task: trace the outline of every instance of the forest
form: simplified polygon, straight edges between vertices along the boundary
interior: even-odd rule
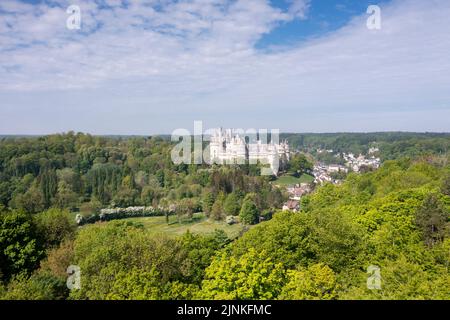
[[[450,135],[442,134],[385,133],[377,134],[285,134],[294,149],[312,154],[315,148],[329,148],[341,152],[364,152],[374,143],[379,147],[383,163],[379,169],[360,174],[350,173],[340,185],[324,184],[302,198],[300,212],[282,211],[281,207],[287,199],[286,192],[273,183],[274,177],[260,176],[258,165],[222,166],[192,165],[174,165],[170,159],[171,141],[160,137],[106,137],[71,132],[39,137],[1,137],[0,145],[0,299],[140,300],[211,299],[280,299],[284,300],[323,299],[450,299],[450,157],[448,150]],[[208,219],[220,223],[233,216],[245,227],[236,238],[219,229],[207,233],[184,232],[180,235],[150,232],[140,219],[123,217],[109,221],[101,219],[101,209],[134,206],[160,208],[157,214],[179,221],[189,219],[200,212]],[[81,287],[76,289],[66,287],[68,266],[78,266],[81,271]],[[370,266],[378,266],[381,274],[381,288],[373,290],[367,287],[367,271]],[[311,164],[304,158],[295,157],[291,164],[295,171],[309,170]],[[75,215],[100,218],[94,223],[76,224]]]

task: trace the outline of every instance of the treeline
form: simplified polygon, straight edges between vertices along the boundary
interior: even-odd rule
[[[277,212],[270,221],[260,223],[231,243],[221,231],[207,236],[187,234],[175,239],[159,235],[150,235],[141,225],[124,221],[115,221],[83,227],[77,233],[67,232],[66,238],[40,242],[49,245],[47,255],[37,270],[13,275],[3,289],[3,298],[12,299],[224,299],[450,299],[450,158],[434,157],[415,160],[405,159],[386,162],[379,170],[359,175],[351,173],[342,185],[324,185],[309,196],[302,198],[302,210],[298,212]],[[16,226],[7,229],[9,245],[14,247],[33,248],[25,243],[13,244],[23,236],[14,236],[14,232],[29,234],[23,225],[40,225],[36,223],[28,223],[17,213],[2,214],[3,226]],[[69,290],[61,285],[67,277],[65,271],[68,265],[78,265],[82,271],[80,290]],[[380,269],[380,288],[367,288],[367,270],[370,265]],[[37,261],[28,257],[28,249],[24,253],[1,258],[14,268],[24,261]],[[40,223],[44,230],[54,230],[45,223]],[[46,231],[47,239],[52,239],[54,233]]]
[[[297,134],[281,134],[280,139],[287,139],[293,148],[297,149],[317,155],[316,149],[331,150],[335,153],[340,153],[367,154],[370,147],[378,147],[380,150],[379,154],[382,160],[389,160],[398,159],[402,157],[415,157],[427,155],[443,155],[448,153],[450,149],[450,133],[420,133],[398,132],[381,132],[377,133],[327,133],[317,134],[313,133]]]

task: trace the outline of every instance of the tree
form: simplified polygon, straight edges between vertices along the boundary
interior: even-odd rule
[[[222,248],[225,244],[229,242],[229,239],[224,231],[218,229],[211,235],[205,235],[205,236],[193,234],[188,231],[179,240],[183,248],[187,254],[183,267],[184,279],[189,281],[189,283],[200,285],[205,273],[205,269],[209,266],[213,258],[216,254],[218,250]]]
[[[38,242],[36,229],[31,216],[19,211],[14,211],[0,214],[0,260],[4,277],[9,278],[13,275],[22,272],[30,272],[36,268],[40,259],[42,258],[43,254],[42,248]]]
[[[58,187],[58,183],[57,176],[55,170],[47,169],[42,172],[38,178],[43,197],[43,200],[45,208],[48,208],[52,204],[54,196],[56,195]]]
[[[301,154],[296,154],[291,157],[289,164],[289,173],[290,173],[296,176],[299,176],[304,173],[309,173],[313,170],[313,166],[311,162],[309,162],[305,155]]]
[[[216,199],[212,207],[210,216],[215,220],[223,220],[225,216],[223,208],[224,201],[225,195],[222,193],[220,193]]]
[[[154,268],[148,271],[143,271],[135,268],[131,270],[122,270],[115,274],[113,283],[108,293],[106,294],[105,299],[112,300],[155,300],[160,299],[163,294],[163,287],[159,281],[160,273]]]
[[[62,182],[66,185],[72,190],[76,193],[80,192],[82,188],[82,182],[79,174],[75,172],[72,168],[65,168],[60,170],[56,170],[56,172],[58,179],[58,183]]]
[[[10,182],[6,181],[2,181],[1,183],[0,181],[0,204],[6,206],[10,200],[11,199],[11,195],[13,191],[12,185]]]
[[[185,199],[180,200],[177,206],[177,215],[179,220],[182,215],[184,215],[188,217],[188,219],[192,219],[193,215],[194,212],[197,208],[196,204],[193,199],[189,198],[185,198]]]
[[[335,212],[322,212],[314,211],[295,214],[285,211],[280,211],[275,213],[270,221],[256,226],[248,231],[233,243],[232,250],[240,256],[252,248],[258,251],[264,251],[269,252],[273,260],[283,264],[286,268],[293,269],[297,266],[305,266],[316,263],[323,262],[338,273],[357,263],[363,249],[360,228],[354,225],[351,220]]]
[[[161,192],[159,187],[150,186],[146,186],[142,189],[141,196],[141,202],[143,205],[150,206],[154,205],[158,201],[161,196]]]
[[[30,213],[36,213],[42,211],[45,207],[44,198],[41,190],[37,187],[33,185],[26,193],[22,194],[18,194],[14,195],[10,205],[15,208]]]
[[[40,270],[46,272],[50,273],[54,276],[66,281],[67,276],[67,267],[74,264],[74,241],[71,239],[65,239],[59,246],[51,248],[47,252],[47,257],[41,261],[40,266]]]
[[[275,264],[265,251],[257,252],[251,247],[248,252],[240,257],[231,256],[224,252],[214,258],[211,264],[205,271],[205,279],[202,284],[201,298],[206,299],[235,299],[239,300],[274,299],[279,295],[285,283],[286,277],[284,269],[281,263]]]
[[[83,203],[80,207],[80,211],[86,213],[90,214],[94,214],[99,213],[102,207],[102,205],[100,201],[94,196],[93,196],[89,202],[87,202]]]
[[[96,197],[101,203],[105,204],[109,202],[114,194],[115,194],[122,184],[122,171],[120,167],[116,165],[109,163],[104,164],[96,164],[88,171],[86,175],[87,185],[92,195]],[[128,182],[131,183],[131,178],[126,180],[124,184]]]
[[[67,208],[73,208],[77,207],[78,203],[78,197],[77,193],[75,193],[67,183],[63,181],[62,181],[58,183],[58,191],[55,197],[54,202],[54,203],[57,207],[62,209]]]
[[[259,219],[259,213],[256,205],[253,199],[251,194],[248,194],[244,199],[239,215],[242,222],[246,224],[254,224],[258,223]]]
[[[237,193],[236,192],[232,192],[227,196],[225,201],[223,205],[223,209],[226,215],[230,215],[237,216],[239,213],[241,207],[240,206],[240,199]]]
[[[348,291],[343,292],[339,295],[341,299],[363,299],[404,300],[416,300],[420,299],[431,300],[446,300],[450,295],[450,276],[447,270],[442,266],[435,264],[430,268],[434,271],[426,270],[423,264],[411,262],[402,252],[397,259],[391,259],[384,261],[380,264],[381,280],[381,290],[369,290],[366,283],[368,274],[364,272],[360,273],[358,280],[354,285],[350,286]]]
[[[74,263],[82,269],[82,284],[80,290],[73,290],[69,293],[72,299],[89,299],[144,298],[149,299],[158,297],[152,293],[155,283],[159,289],[165,287],[169,282],[181,280],[185,272],[184,268],[186,259],[186,253],[179,241],[160,235],[151,235],[140,225],[127,221],[113,221],[103,224],[96,224],[80,230],[74,242]]]
[[[129,189],[131,190],[135,188],[135,181],[133,177],[129,175],[126,175],[122,180],[122,184],[121,182],[122,188]]]
[[[336,288],[337,286],[334,272],[327,266],[321,263],[312,265],[306,269],[301,267],[299,270],[288,270],[288,281],[278,299],[289,300],[328,300],[337,298],[337,292]]]
[[[425,199],[422,205],[419,209],[416,214],[416,224],[418,225],[422,232],[425,243],[429,246],[432,246],[441,241],[442,241],[445,235],[445,229],[446,223],[448,219],[448,213],[444,209],[441,203],[435,194],[429,194]]]
[[[38,214],[34,218],[36,225],[38,234],[41,239],[41,243],[47,248],[58,246],[64,239],[69,239],[73,237],[75,233],[76,227],[74,219],[70,216],[69,212],[64,210],[58,209],[50,209],[46,211]]]
[[[63,279],[60,279],[47,272],[38,272],[30,276],[23,274],[14,277],[8,285],[6,292],[2,298],[6,300],[61,300],[66,298],[68,294],[66,283]]]
[[[214,196],[212,193],[212,192],[207,191],[203,194],[202,201],[202,209],[207,216],[211,215],[211,211],[215,201],[214,200]]]
[[[267,206],[268,207],[272,209],[275,208],[281,208],[283,204],[288,198],[288,196],[282,192],[280,188],[275,187],[268,192],[267,191],[267,195],[265,198],[265,202]]]
[[[210,213],[211,218],[218,221],[223,219],[224,218],[223,205],[221,201],[216,200],[211,210],[211,215]]]
[[[450,173],[447,173],[444,177],[443,182],[442,180],[441,191],[442,193],[448,196],[450,196]]]
[[[136,200],[138,197],[138,192],[137,190],[125,187],[121,187],[117,192],[113,198],[112,202],[117,206],[120,207],[127,207],[132,206],[136,204]]]

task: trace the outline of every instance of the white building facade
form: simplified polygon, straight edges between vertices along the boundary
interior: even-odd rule
[[[269,164],[274,174],[277,174],[281,165],[289,161],[290,153],[289,146],[287,141],[280,143],[274,143],[274,140],[267,143],[260,140],[259,138],[252,142],[246,141],[245,135],[239,135],[238,133],[234,133],[232,129],[225,129],[220,128],[213,131],[210,140],[210,159],[211,163],[222,164],[246,164],[244,163],[256,164],[259,162],[262,164]]]

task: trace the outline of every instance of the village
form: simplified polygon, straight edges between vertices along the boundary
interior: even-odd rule
[[[368,170],[379,169],[381,162],[380,158],[376,157],[375,154],[380,150],[377,148],[370,148],[367,156],[360,154],[356,156],[352,153],[344,153],[335,155],[336,158],[341,157],[345,161],[345,165],[339,164],[325,164],[321,162],[315,162],[312,173],[314,180],[312,183],[303,183],[287,186],[286,190],[289,195],[289,199],[283,206],[282,210],[287,211],[292,211],[296,212],[300,210],[301,197],[313,191],[315,185],[321,185],[325,183],[340,184],[342,180],[348,173],[353,172],[359,173]],[[333,150],[325,150],[317,149],[318,153],[324,152],[333,153]]]

